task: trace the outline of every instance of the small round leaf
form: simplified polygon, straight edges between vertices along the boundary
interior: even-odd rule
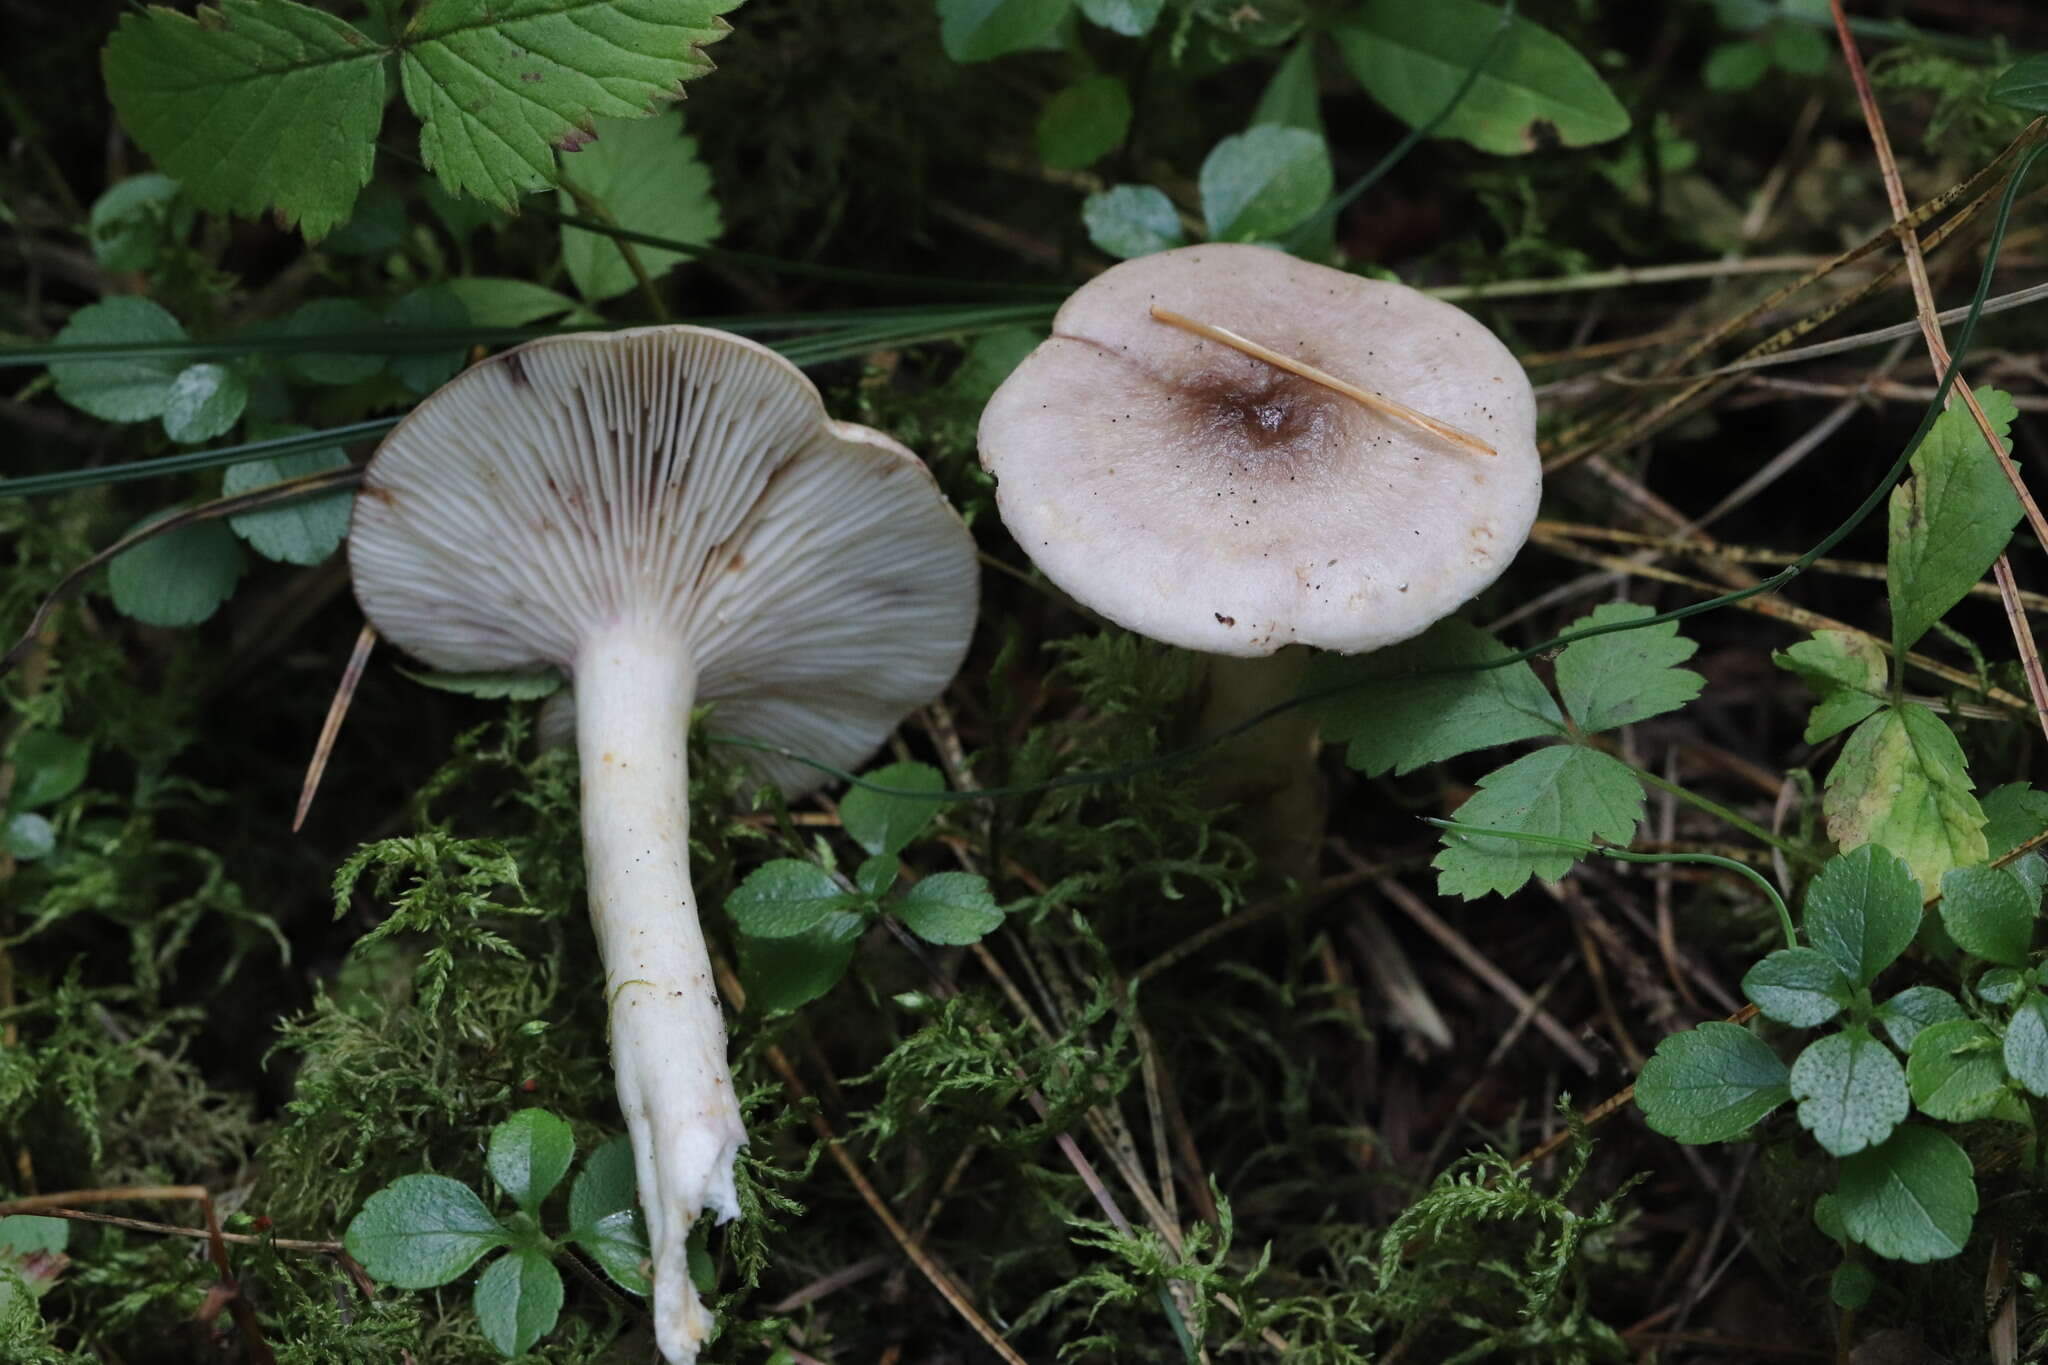
[[[488,1169],[501,1188],[524,1210],[532,1213],[567,1172],[574,1155],[574,1137],[567,1122],[543,1109],[525,1109],[495,1127],[491,1133],[487,1156]]]
[[[144,624],[167,627],[190,626],[207,620],[232,593],[244,566],[244,554],[232,533],[216,519],[191,523],[150,539],[116,556],[108,566],[108,583],[115,605],[122,613]],[[138,523],[138,528],[172,514],[167,512]]]
[[[401,1288],[420,1289],[446,1284],[468,1270],[484,1253],[507,1242],[507,1233],[474,1192],[450,1178],[428,1174],[406,1175],[370,1197],[346,1229],[344,1247],[376,1279]]]
[[[545,1255],[535,1250],[517,1250],[497,1260],[479,1277],[473,1300],[480,1327],[488,1340],[506,1356],[522,1355],[556,1325],[565,1294],[560,1275]]]
[[[1849,1157],[1842,1163],[1836,1197],[1846,1231],[1856,1240],[1881,1255],[1920,1264],[1957,1255],[1966,1243],[1979,1201],[1969,1156],[1949,1136],[1929,1127],[1909,1123],[1898,1128],[1887,1142]]]
[[[1095,247],[1119,259],[1130,259],[1180,246],[1186,243],[1178,213],[1163,191],[1149,185],[1121,185],[1091,194],[1083,203],[1082,220]]]
[[[930,943],[955,947],[975,943],[1002,923],[1003,915],[984,877],[963,872],[943,872],[928,876],[909,889],[896,906],[898,915],[915,934]]]
[[[1712,1022],[1664,1038],[1638,1077],[1634,1095],[1651,1128],[1684,1143],[1704,1143],[1736,1139],[1790,1096],[1788,1071],[1777,1055],[1750,1032],[1734,1024]]]
[[[202,443],[229,431],[240,418],[249,396],[246,384],[238,373],[218,363],[199,363],[184,368],[173,380],[162,417],[163,430],[173,441],[189,445]]]
[[[779,858],[755,870],[726,898],[725,910],[742,933],[757,938],[786,938],[804,934],[850,900],[828,873],[814,863]]]
[[[1798,1118],[1826,1150],[1837,1156],[1848,1156],[1884,1141],[1909,1112],[1910,1102],[1906,1076],[1895,1054],[1859,1026],[1821,1038],[1807,1047],[1793,1063],[1790,1080],[1791,1095],[1799,1101]]]

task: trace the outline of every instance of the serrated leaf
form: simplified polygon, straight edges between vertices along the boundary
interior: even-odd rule
[[[841,822],[847,834],[871,855],[900,853],[938,814],[939,801],[888,795],[861,785],[851,788],[840,803]],[[863,775],[863,780],[884,787],[937,794],[947,789],[944,777],[936,769],[922,763],[906,762],[891,764]]]
[[[898,915],[916,936],[932,944],[959,946],[975,943],[1002,923],[1003,915],[984,877],[962,872],[945,872],[929,875],[910,888],[894,907]]]
[[[604,205],[612,221],[621,228],[695,244],[712,242],[723,229],[722,215],[714,193],[710,169],[699,159],[697,140],[682,133],[682,112],[672,111],[649,119],[597,119],[594,139],[560,158],[561,179]],[[566,225],[560,229],[563,263],[582,298],[594,303],[617,297],[636,287],[636,279],[616,239]],[[660,279],[687,258],[681,253],[639,243],[631,247],[650,279]],[[566,190],[557,196],[562,212],[589,216]]]
[[[1911,1262],[1922,1263],[1954,1256],[1964,1247],[1979,1203],[1969,1156],[1947,1135],[1922,1125],[1905,1124],[1885,1143],[1849,1158],[1842,1163],[1836,1196],[1845,1228],[1851,1237],[1879,1254]]]
[[[1808,743],[1817,743],[1867,718],[1885,703],[1889,673],[1888,659],[1875,639],[1857,632],[1828,629],[1771,656],[1778,666],[1798,674],[1818,696],[1802,738]]]
[[[290,0],[222,0],[190,17],[160,6],[125,16],[104,50],[102,63],[108,92],[127,130],[162,170],[183,184],[194,201],[210,210],[253,217],[271,207],[314,240],[348,218],[357,193],[371,178],[374,147],[385,100],[384,51],[359,30],[342,20]]]
[[[206,621],[232,593],[244,566],[244,554],[230,530],[218,520],[197,521],[150,539],[114,557],[108,565],[108,585],[117,609],[143,624],[168,627],[189,626]],[[134,530],[174,514],[176,509],[145,518]]]
[[[1742,980],[1743,993],[1769,1018],[1794,1027],[1813,1028],[1838,1015],[1850,1002],[1853,988],[1848,978],[1828,955],[1814,948],[1797,947],[1774,951],[1752,967]]]
[[[571,1236],[622,1287],[643,1297],[652,1290],[645,1266],[651,1252],[637,1200],[631,1141],[622,1135],[598,1147],[586,1160],[571,1188],[569,1209]]]
[[[466,328],[472,320],[458,296],[441,284],[435,284],[410,291],[392,302],[384,317],[386,329],[393,332],[450,332]],[[466,355],[459,343],[444,351],[392,350],[388,363],[393,374],[416,394],[426,395],[458,373],[466,365]]]
[[[1896,648],[1903,654],[1980,580],[2004,547],[2023,512],[2017,497],[1968,409],[1959,402],[1939,417],[1911,460],[1912,476],[1891,493],[1887,583]],[[2008,393],[1988,388],[1977,390],[1978,402],[2003,441],[2017,412]]]
[[[0,1218],[0,1251],[22,1256],[40,1253],[51,1254],[64,1251],[67,1247],[70,1222],[63,1219],[34,1215],[10,1215]]]
[[[1942,878],[1939,911],[1944,928],[1960,947],[1985,961],[2015,967],[2025,966],[2032,943],[2039,901],[2011,871],[1985,866],[1955,867]]]
[[[223,364],[204,363],[187,366],[173,379],[162,416],[163,429],[170,439],[181,444],[200,444],[229,431],[240,418],[248,400],[248,389],[242,378]]]
[[[1881,710],[1855,728],[1828,777],[1823,805],[1829,836],[1844,850],[1878,842],[1905,859],[1922,886],[1931,890],[1951,867],[1984,863],[1988,856],[1982,811],[1972,793],[1962,750],[1946,724],[1925,706],[1910,702]]]
[[[551,696],[563,689],[566,679],[554,669],[535,671],[492,671],[473,673],[418,672],[400,667],[399,672],[421,684],[435,689],[484,699],[535,700]]]
[[[941,41],[947,56],[959,63],[978,62],[1041,44],[1066,14],[1074,0],[937,0]]]
[[[1083,222],[1095,247],[1121,259],[1131,259],[1186,244],[1177,209],[1163,192],[1149,185],[1121,185],[1089,195],[1082,208]]]
[[[1801,1053],[1791,1068],[1790,1091],[1799,1104],[1797,1112],[1800,1121],[1826,1150],[1839,1157],[1851,1155],[1884,1141],[1909,1112],[1909,1092],[1904,1071],[1894,1053],[1861,1027],[1854,1026],[1816,1040]]]
[[[1967,1122],[1989,1115],[2006,1093],[2007,1069],[2001,1058],[1999,1038],[1983,1023],[1968,1019],[1955,1019],[1932,1024],[1919,1031],[1910,1050],[1907,1073],[1913,1104],[1928,1116],[1946,1122]]]
[[[1592,66],[1563,39],[1518,15],[1467,93],[1433,131],[1435,136],[1460,139],[1493,154],[1515,155],[1557,146],[1576,147],[1609,141],[1629,131],[1630,117]],[[1500,10],[1477,0],[1433,0],[1427,5],[1406,0],[1366,0],[1332,27],[1346,64],[1373,97],[1410,126],[1421,127],[1441,114],[1485,52],[1501,18]]]
[[[1596,733],[1674,710],[1696,698],[1705,682],[1699,674],[1676,666],[1693,656],[1698,646],[1679,635],[1675,621],[1576,641],[1564,649],[1556,661],[1557,686],[1566,710],[1583,732]],[[1608,603],[1568,627],[1568,631],[1650,617],[1654,609],[1640,604]]]
[[[1855,986],[1867,986],[1910,945],[1921,923],[1923,897],[1908,864],[1878,844],[1867,844],[1829,860],[1807,889],[1802,927],[1810,942],[1833,961]]]
[[[228,526],[263,558],[299,565],[319,564],[335,551],[347,535],[352,499],[346,488],[328,494],[230,517]],[[346,466],[350,461],[339,447],[330,447],[237,463],[228,468],[223,475],[223,494],[234,495],[279,482]],[[265,426],[261,437],[307,434],[312,429],[297,425]]]
[[[34,812],[21,811],[6,816],[0,826],[0,844],[8,856],[20,862],[34,861],[47,857],[56,849],[55,829],[46,818]]]
[[[2005,1034],[2002,1053],[2005,1070],[2030,1093],[2039,1097],[2048,1097],[2048,998],[2037,992],[2029,992],[2009,1021]]]
[[[829,914],[850,903],[851,898],[841,890],[832,876],[816,864],[792,859],[776,859],[754,870],[728,896],[724,907],[741,933],[758,938],[788,938],[804,934],[821,923]]]
[[[33,728],[22,732],[7,751],[6,761],[14,767],[14,782],[8,796],[7,808],[18,811],[30,810],[58,801],[80,787],[88,772],[91,751],[88,742],[47,728]]]
[[[1643,810],[1643,790],[1631,770],[1617,759],[1593,749],[1563,743],[1530,753],[1480,780],[1480,790],[1455,812],[1458,822],[1490,829],[1513,830],[1582,842],[1604,841],[1624,846],[1632,840]],[[1440,871],[1439,891],[1472,899],[1491,891],[1506,895],[1518,890],[1533,875],[1552,881],[1563,876],[1580,857],[1574,851],[1445,831],[1445,847],[1432,862]]]
[[[1471,666],[1504,656],[1509,651],[1490,635],[1460,618],[1446,618],[1418,637],[1362,656],[1318,655],[1311,662],[1303,692],[1321,694],[1337,688],[1355,688],[1324,701],[1322,735],[1327,742],[1349,744],[1346,760],[1374,777],[1391,770],[1399,774],[1470,751],[1519,740],[1564,734],[1562,713],[1527,663],[1480,669]]]
[[[458,1182],[440,1175],[418,1174],[402,1177],[368,1198],[345,1232],[344,1247],[376,1280],[410,1290],[446,1284],[469,1269],[483,1254],[507,1242],[509,1236],[474,1192]]]
[[[160,417],[167,407],[175,381],[184,368],[184,362],[169,355],[142,355],[122,358],[69,360],[52,364],[49,369],[59,397],[75,408],[106,421],[137,422]],[[56,346],[178,342],[186,339],[186,331],[169,312],[148,299],[123,296],[78,308],[53,340]]]
[[[1898,1048],[1910,1052],[1919,1032],[1936,1023],[1965,1017],[1964,1011],[1954,997],[1937,987],[1921,985],[1912,987],[1898,993],[1876,1008],[1875,1017]]]
[[[1081,80],[1052,96],[1039,115],[1034,133],[1041,163],[1055,169],[1077,170],[1088,167],[1123,143],[1133,112],[1124,82],[1116,76],[1102,75]]]
[[[1267,123],[1218,142],[1205,159],[1199,174],[1199,194],[1210,237],[1219,241],[1245,242],[1275,239],[1301,222],[1328,199],[1334,188],[1334,174],[1323,138],[1314,131]]]
[[[495,1261],[479,1278],[473,1299],[479,1326],[488,1341],[508,1357],[523,1354],[555,1326],[564,1300],[564,1287],[559,1274],[544,1254],[530,1249],[518,1249]]]
[[[1163,10],[1165,0],[1077,0],[1079,10],[1092,24],[1127,37],[1139,37],[1149,32]]]
[[[770,939],[743,936],[739,939],[740,971],[750,1011],[771,1014],[793,1010],[827,993],[846,972],[865,921],[860,915],[846,911],[833,911],[811,929],[794,937]]]
[[[1991,99],[2029,113],[2038,114],[2048,113],[2048,54],[2035,54],[2016,63],[1999,76],[1988,92]]]
[[[1788,1069],[1770,1048],[1742,1027],[1722,1022],[1711,1022],[1664,1038],[1639,1075],[1634,1096],[1651,1129],[1680,1141],[1693,1144],[1731,1140],[1740,1136],[1790,1097]]]
[[[574,1137],[567,1122],[543,1109],[525,1109],[492,1128],[487,1153],[487,1168],[502,1190],[524,1211],[534,1212],[567,1172],[574,1156]]]

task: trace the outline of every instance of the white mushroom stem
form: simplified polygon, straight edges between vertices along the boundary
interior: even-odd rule
[[[697,678],[688,649],[670,630],[625,620],[587,638],[574,665],[589,906],[604,965],[618,1097],[632,1142],[639,1195],[650,1237],[656,1341],[671,1365],[693,1362],[713,1323],[688,1276],[687,1241],[696,1218],[707,1208],[723,1222],[739,1213],[732,1166],[744,1136],[727,1062],[724,1021],[690,880],[687,796],[687,734]]]

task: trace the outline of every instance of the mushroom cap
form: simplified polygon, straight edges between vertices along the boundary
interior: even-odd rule
[[[1533,391],[1519,363],[1491,332],[1463,311],[1402,285],[1366,279],[1257,246],[1220,244],[1179,248],[1120,263],[1076,291],[1056,315],[1051,336],[1019,365],[987,404],[978,429],[982,463],[998,479],[998,507],[1013,536],[1055,585],[1115,622],[1159,640],[1204,652],[1254,657],[1298,641],[1347,652],[1373,650],[1417,634],[1492,583],[1527,539],[1541,492]],[[1467,432],[1498,450],[1495,457],[1470,452],[1266,362],[1151,317],[1154,305],[1233,332]]]
[[[706,328],[664,326],[538,339],[473,366],[420,404],[382,443],[365,472],[353,514],[348,550],[358,602],[380,633],[428,665],[456,672],[561,667],[572,674],[582,642],[629,619],[672,634],[690,654],[711,733],[762,740],[844,768],[871,754],[907,711],[939,694],[961,664],[975,620],[978,574],[972,538],[919,458],[881,432],[829,419],[816,387],[789,361],[755,342]],[[774,755],[750,754],[752,766],[792,795],[824,780],[818,770]]]

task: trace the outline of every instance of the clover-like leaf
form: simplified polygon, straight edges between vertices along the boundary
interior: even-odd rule
[[[1798,1118],[1824,1148],[1835,1156],[1848,1156],[1883,1142],[1906,1117],[1910,1107],[1907,1079],[1896,1055],[1863,1028],[1853,1026],[1810,1043],[1792,1065],[1790,1083],[1792,1096],[1799,1101]]]

